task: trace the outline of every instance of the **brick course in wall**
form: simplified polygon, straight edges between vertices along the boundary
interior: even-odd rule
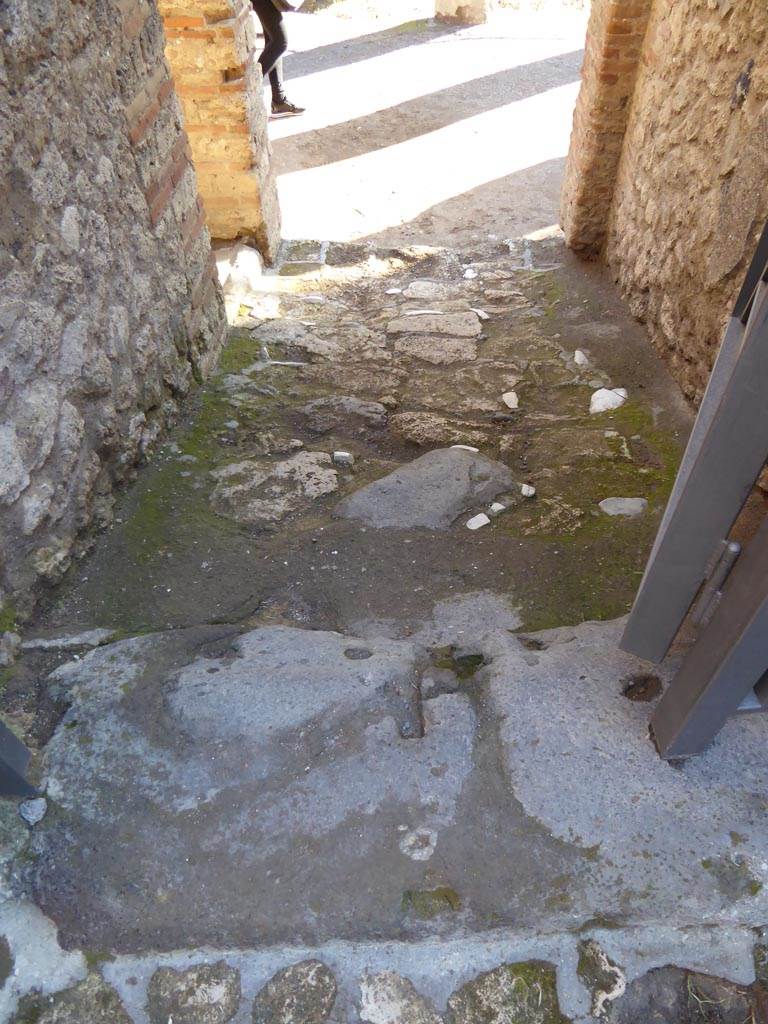
[[[561,219],[567,244],[584,257],[595,258],[600,254],[607,234],[607,225],[630,107],[652,0],[594,0],[590,17],[582,73],[582,83],[574,114],[574,123],[562,194]]]
[[[11,0],[0,7],[0,173],[4,198],[0,224],[0,607],[12,605],[22,614],[32,609],[42,584],[59,580],[75,555],[87,547],[88,527],[107,525],[112,514],[113,485],[128,477],[175,414],[180,397],[214,365],[226,326],[189,147],[165,56],[162,24],[155,5],[147,0],[56,0],[40,5]]]
[[[256,57],[256,36],[250,4],[245,0],[199,0],[185,4],[175,0],[158,0],[167,38],[166,51],[183,111],[210,233],[217,239],[252,238],[267,262],[273,262],[280,240],[279,206],[267,130],[267,115],[262,96],[262,77]]]

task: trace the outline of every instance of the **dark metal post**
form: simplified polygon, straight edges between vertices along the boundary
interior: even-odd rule
[[[35,788],[26,780],[25,775],[30,758],[30,754],[24,744],[0,721],[0,795],[29,798],[37,795]]]
[[[661,756],[667,759],[685,758],[703,750],[731,715],[737,712],[758,685],[768,669],[768,519],[766,519],[729,576],[720,602],[708,626],[699,636],[653,714],[651,727]],[[758,711],[762,702],[756,699],[752,703]]]
[[[768,383],[768,289],[762,281],[768,271],[764,262],[757,285],[748,302],[740,297],[736,312],[749,317],[745,330],[740,316],[732,316],[711,380],[621,643],[622,649],[652,661],[662,661],[705,578],[708,565],[725,540],[768,456],[768,403],[765,398]],[[759,253],[768,245],[767,227]]]

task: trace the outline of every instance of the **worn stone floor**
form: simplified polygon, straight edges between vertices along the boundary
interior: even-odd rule
[[[673,666],[632,687],[650,668],[616,649],[619,634],[679,460],[691,418],[668,376],[598,268],[583,266],[553,237],[543,241],[481,242],[462,250],[307,242],[286,244],[278,272],[249,279],[245,260],[219,253],[233,332],[217,373],[202,387],[172,435],[119,499],[113,524],[42,609],[6,682],[2,710],[37,750],[34,769],[45,803],[2,807],[5,901],[0,907],[0,1020],[56,1022],[401,1022],[708,1021],[760,1020],[767,901],[765,720],[734,720],[705,754],[680,767],[660,762],[647,733],[649,713]]]

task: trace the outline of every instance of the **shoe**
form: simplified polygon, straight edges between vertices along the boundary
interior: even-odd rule
[[[301,114],[305,112],[305,108],[299,107],[285,99],[281,101],[272,101],[271,110],[273,116],[292,116]]]

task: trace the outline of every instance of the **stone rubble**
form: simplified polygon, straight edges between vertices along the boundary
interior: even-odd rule
[[[10,666],[16,659],[19,653],[23,649],[22,638],[18,633],[11,631],[7,631],[0,634],[0,668]]]
[[[150,1024],[167,1024],[171,1021],[175,1024],[225,1024],[233,1018],[239,1007],[241,998],[240,972],[221,960],[212,964],[201,964],[180,972],[167,966],[160,968],[153,975],[148,985],[147,1005]]]
[[[29,827],[34,827],[42,821],[46,814],[48,806],[46,798],[40,797],[23,801],[19,806],[19,813],[22,819]]]
[[[513,1021],[517,1024],[569,1024],[560,1012],[558,1000],[555,970],[551,964],[528,962],[503,965],[480,975],[463,986],[449,998],[445,1018],[446,1024],[506,1024]]]
[[[621,497],[610,497],[599,502],[599,507],[602,512],[610,516],[618,516],[635,517],[644,513],[648,506],[647,500],[643,498]]]
[[[589,411],[592,415],[611,411],[619,408],[625,403],[628,397],[628,393],[626,389],[622,388],[600,388],[591,395]]]
[[[252,1008],[252,1024],[324,1024],[330,1017],[337,994],[337,983],[333,972],[322,962],[315,960],[306,960],[277,972],[257,995]]]
[[[360,982],[360,1019],[367,1024],[443,1024],[440,1016],[432,1003],[421,995],[410,980],[392,971],[366,972]]]

